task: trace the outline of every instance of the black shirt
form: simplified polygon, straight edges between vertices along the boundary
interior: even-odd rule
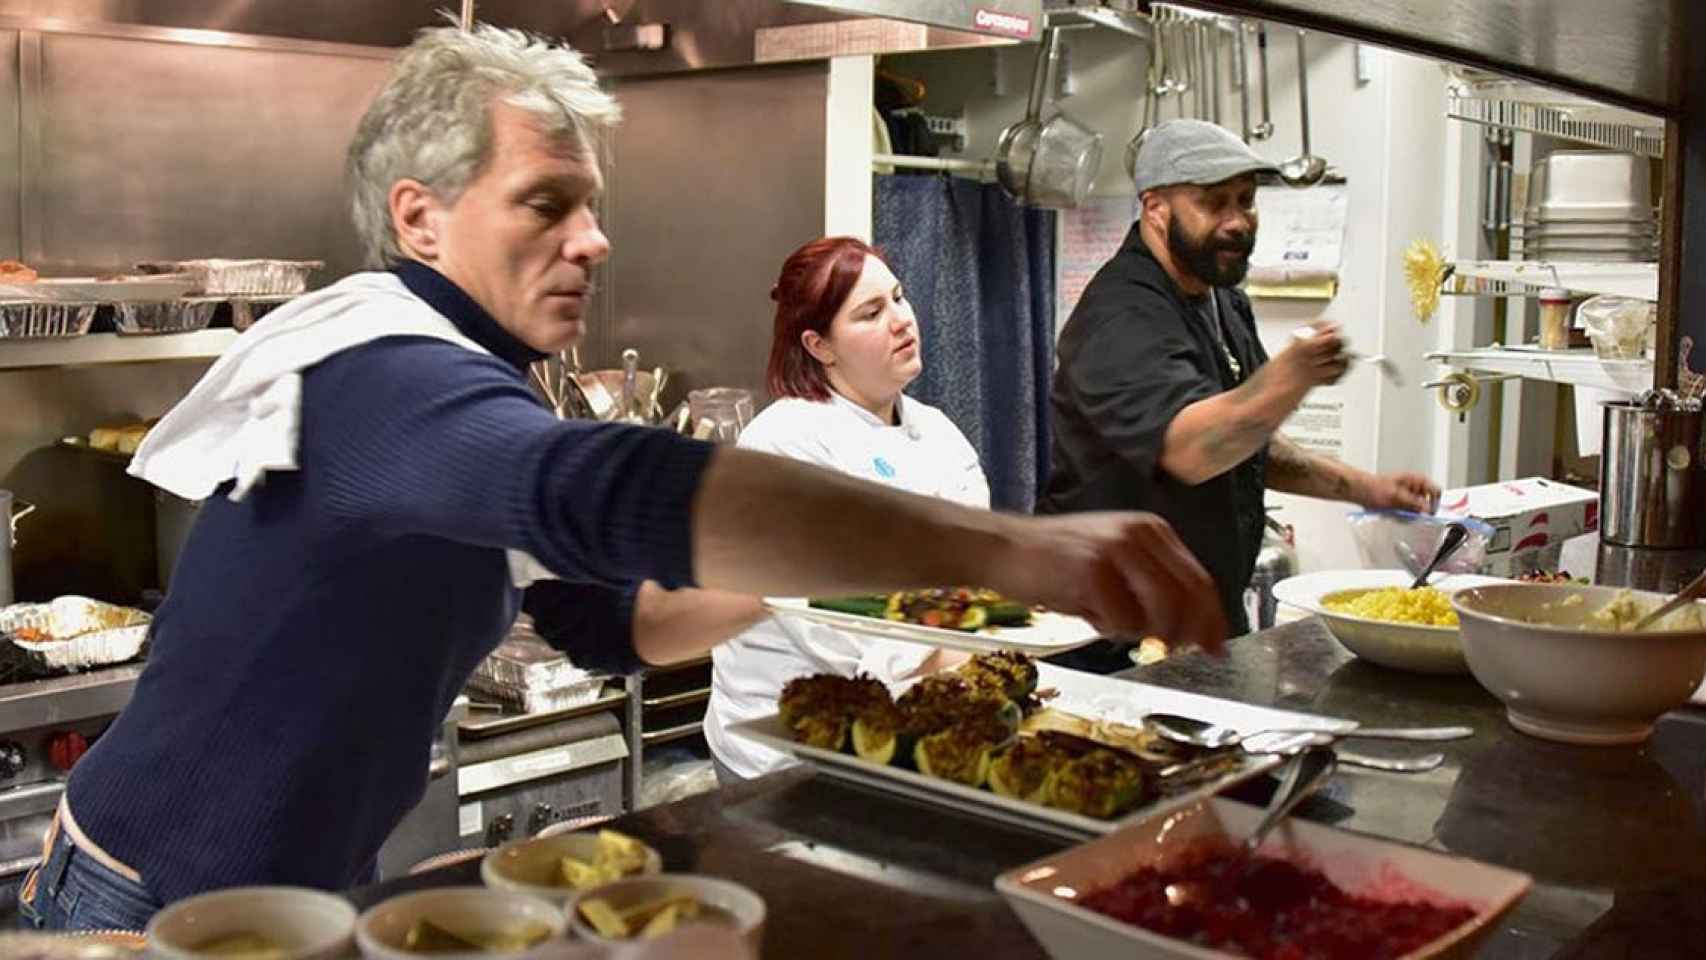
[[[1216,313],[1204,297],[1197,307],[1182,293],[1145,246],[1135,223],[1121,248],[1094,276],[1062,331],[1050,401],[1053,420],[1050,476],[1037,508],[1039,514],[1102,510],[1146,510],[1164,516],[1217,582],[1222,605],[1234,635],[1249,630],[1242,599],[1261,546],[1266,448],[1229,470],[1194,487],[1174,479],[1159,466],[1166,428],[1186,406],[1235,387],[1266,361],[1248,299],[1237,289],[1214,288],[1221,337],[1210,323]]]

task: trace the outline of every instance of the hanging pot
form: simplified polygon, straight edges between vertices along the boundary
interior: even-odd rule
[[[1060,111],[1044,122],[1041,118],[1043,100],[1059,59],[1058,30],[1049,28],[1044,34],[1033,78],[1025,118],[1003,130],[996,149],[996,169],[998,180],[1009,195],[1025,205],[1048,208],[1068,208],[1078,206],[1089,193],[1101,160],[1101,135]]]
[[[0,490],[0,513],[8,517],[8,525],[4,536],[0,536],[0,606],[11,604],[15,600],[13,570],[13,549],[16,544],[17,522],[36,509],[34,505],[17,499],[9,490]]]

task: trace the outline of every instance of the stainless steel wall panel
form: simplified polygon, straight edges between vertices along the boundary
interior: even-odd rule
[[[20,166],[21,158],[20,142],[19,35],[17,31],[0,30],[0,258],[16,259],[21,256],[20,210],[21,196]]]
[[[603,280],[610,327],[590,344],[596,366],[613,366],[622,347],[639,348],[643,368],[661,363],[675,371],[665,400],[672,403],[687,389],[715,384],[750,388],[761,401],[773,316],[769,292],[785,255],[823,231],[828,67],[815,63],[622,80],[614,86],[626,113],[613,141],[605,219],[614,250]]]
[[[40,96],[25,107],[39,115],[39,164],[25,163],[24,194],[40,203],[25,210],[25,238],[39,234],[39,250],[25,246],[38,265],[52,271],[113,268],[142,258],[257,257],[325,259],[330,278],[354,268],[359,258],[341,183],[344,151],[360,114],[384,77],[389,61],[276,50],[228,48],[136,39],[45,33],[41,35]]]

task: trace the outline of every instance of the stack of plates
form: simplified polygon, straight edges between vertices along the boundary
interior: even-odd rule
[[[1522,222],[1523,259],[1540,260],[1620,262],[1655,261],[1658,255],[1658,226],[1656,212],[1650,201],[1650,164],[1646,159],[1630,154],[1601,151],[1574,151],[1558,150],[1536,162],[1530,174],[1529,198]]]

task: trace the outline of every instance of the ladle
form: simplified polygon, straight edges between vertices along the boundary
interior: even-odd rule
[[[1308,187],[1319,183],[1325,175],[1327,168],[1327,161],[1311,152],[1307,71],[1308,71],[1305,31],[1299,30],[1297,34],[1300,114],[1301,122],[1302,154],[1279,164],[1280,177],[1288,184],[1295,187]]]

